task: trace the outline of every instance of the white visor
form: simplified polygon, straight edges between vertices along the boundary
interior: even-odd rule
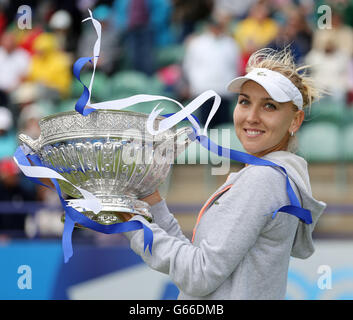
[[[303,108],[303,99],[302,95],[297,87],[286,77],[278,72],[273,71],[265,68],[256,68],[244,76],[235,78],[228,84],[227,89],[232,92],[239,93],[243,84],[249,80],[253,80],[264,88],[274,101],[282,103],[292,101],[301,111]]]

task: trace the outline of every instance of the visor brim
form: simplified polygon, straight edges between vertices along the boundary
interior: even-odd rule
[[[250,80],[251,80],[257,83],[263,87],[273,100],[278,102],[280,103],[287,102],[291,101],[291,99],[286,93],[273,83],[262,77],[256,79],[251,77],[243,76],[244,77],[239,77],[232,80],[227,86],[227,90],[231,92],[238,93],[240,93],[242,85],[246,82]]]

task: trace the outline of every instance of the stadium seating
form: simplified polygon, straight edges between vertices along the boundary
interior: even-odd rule
[[[160,48],[157,53],[157,64],[159,68],[160,68],[173,64],[179,64],[181,63],[184,56],[184,46],[182,45],[172,45],[174,46],[169,46]]]
[[[130,71],[122,71],[115,74],[110,78],[111,86],[111,98],[114,99],[125,98],[125,97],[143,93],[146,93],[148,87],[149,81],[148,77],[144,74],[140,72],[134,71]]]
[[[343,149],[343,159],[347,162],[353,162],[353,122],[349,123],[351,124],[346,125],[343,131],[342,141]]]
[[[92,91],[91,102],[101,102],[107,100],[111,98],[111,91],[110,82],[107,76],[103,72],[96,71],[95,73],[94,82],[92,87]],[[71,92],[71,96],[75,98],[79,98],[83,91],[83,87],[81,83],[75,78],[72,83]],[[82,73],[80,77],[82,82],[88,87],[89,87],[90,82],[92,74],[91,72]]]
[[[316,121],[318,122],[313,122],[302,127],[297,134],[299,142],[299,149],[298,154],[304,157],[308,162],[317,163],[333,163],[342,159],[342,132],[341,128],[337,123],[326,121]]]
[[[58,111],[58,112],[62,112],[73,111],[75,110],[75,105],[78,99],[65,99],[60,102],[57,107]]]
[[[323,121],[332,122],[339,124],[343,124],[341,123],[344,122],[346,114],[346,106],[343,102],[328,98],[323,98],[317,102],[314,102],[311,107],[310,112],[306,116],[306,120],[313,122]]]

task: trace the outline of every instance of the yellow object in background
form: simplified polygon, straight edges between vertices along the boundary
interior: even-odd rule
[[[239,23],[236,28],[233,35],[236,41],[244,52],[256,50],[257,48],[264,47],[273,40],[276,36],[278,32],[278,27],[275,21],[270,18],[267,18],[262,21],[261,22],[253,18],[247,18]]]
[[[69,56],[64,52],[60,50],[57,40],[54,35],[47,33],[43,33],[37,37],[34,43],[34,47],[35,53],[32,58],[28,79],[30,81],[38,82],[50,88],[57,90],[61,96],[67,96],[70,92],[72,79],[71,62]]]

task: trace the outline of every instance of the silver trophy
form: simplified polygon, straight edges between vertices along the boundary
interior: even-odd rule
[[[70,184],[62,180],[58,180],[61,190],[73,199],[68,200],[68,204],[91,219],[101,224],[111,224],[124,221],[118,216],[120,212],[143,215],[149,222],[152,218],[149,211],[150,207],[146,202],[139,200],[152,193],[160,184],[164,182],[176,157],[183,151],[191,141],[188,136],[192,131],[191,127],[178,128],[173,127],[158,135],[152,135],[146,130],[147,114],[127,111],[105,110],[96,110],[85,117],[77,112],[65,112],[49,116],[40,120],[39,124],[41,133],[37,141],[21,133],[18,139],[40,157],[43,165],[56,171],[73,184],[94,194],[101,202],[102,210],[97,214],[80,207],[77,200],[82,198],[81,193]],[[159,123],[164,117],[159,115],[154,123],[156,130]]]

